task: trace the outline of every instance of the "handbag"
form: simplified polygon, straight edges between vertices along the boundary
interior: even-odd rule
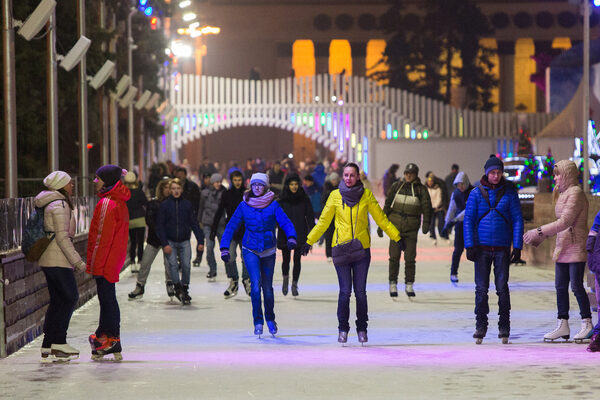
[[[352,223],[352,210],[350,210],[350,218],[352,234],[352,239],[341,243],[339,243],[339,237],[336,229],[336,241],[337,245],[332,248],[332,258],[335,266],[346,266],[354,262],[356,262],[362,259],[366,256],[366,249],[364,249],[360,240],[354,238],[354,231],[355,233],[358,217],[358,205],[357,208],[357,219],[353,228]]]

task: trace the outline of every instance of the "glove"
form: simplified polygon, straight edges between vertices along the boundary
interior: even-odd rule
[[[595,236],[589,235],[586,242],[586,249],[588,253],[592,253],[594,249],[595,244],[597,237],[598,236]]]
[[[312,246],[307,243],[305,243],[302,248],[301,251],[301,255],[303,256],[307,256],[310,251],[311,251],[312,247]]]
[[[478,249],[474,247],[471,247],[466,249],[466,256],[469,261],[471,261],[475,262],[477,259],[479,255],[479,251]]]
[[[397,241],[397,243],[399,247],[400,251],[405,251],[406,249],[406,244],[404,239],[402,237],[401,239]]]
[[[221,249],[221,259],[226,263],[228,263],[230,260],[230,253],[228,249]]]
[[[510,264],[525,264],[525,261],[521,259],[521,249],[515,248],[514,248],[511,254]]]
[[[212,230],[211,231],[209,235],[209,239],[213,242],[215,241],[216,235],[216,231]]]
[[[287,246],[289,250],[291,250],[295,249],[297,245],[296,238],[293,237],[289,237],[287,241]]]
[[[535,247],[539,246],[545,239],[546,237],[543,235],[539,235],[539,233],[537,229],[533,229],[528,231],[523,235],[523,240],[526,244],[531,245]]]
[[[378,227],[377,232],[378,237],[383,238],[384,236],[384,234],[382,228]]]

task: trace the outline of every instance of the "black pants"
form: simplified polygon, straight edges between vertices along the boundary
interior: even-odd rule
[[[438,231],[443,239],[448,239],[448,236],[442,236],[441,233],[445,224],[445,211],[441,210],[442,211],[433,211],[431,220],[429,233],[431,238],[436,238],[436,234],[435,229],[437,224]]]
[[[294,250],[293,263],[293,275],[292,280],[295,282],[298,282],[301,270],[301,253],[298,249],[302,247],[301,245]],[[282,276],[288,276],[289,274],[291,255],[291,250],[287,249],[282,249]]]
[[[50,303],[46,313],[43,329],[44,337],[42,347],[48,348],[53,344],[65,344],[66,340],[67,332],[71,317],[79,298],[77,286],[73,270],[71,268],[55,267],[41,267],[46,278],[50,297]]]
[[[368,307],[366,291],[367,278],[371,257],[370,250],[368,250],[367,255],[361,260],[345,265],[335,266],[338,278],[339,286],[338,306],[337,310],[338,324],[338,330],[348,332],[350,329],[349,321],[350,309],[350,299],[352,290],[354,290],[356,301],[356,325],[357,331],[367,331],[368,321]]]
[[[120,311],[116,296],[115,283],[110,283],[103,277],[95,276],[98,297],[100,305],[100,313],[99,324],[95,335],[99,337],[105,335],[109,337],[120,337]]]
[[[457,275],[461,256],[463,255],[464,247],[463,222],[458,222],[455,226],[454,250],[452,256],[451,275]]]
[[[324,236],[325,236],[326,248],[325,246],[326,256],[328,258],[332,257],[332,245],[333,237],[335,229],[335,219],[333,219],[329,227],[325,233]]]
[[[133,228],[129,229],[129,235],[130,245],[129,249],[130,253],[129,255],[131,264],[135,263],[136,257],[136,249],[137,251],[137,257],[138,263],[142,261],[143,255],[144,244],[145,236],[145,227],[140,228]]]

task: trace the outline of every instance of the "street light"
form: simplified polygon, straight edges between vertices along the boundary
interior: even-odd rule
[[[191,21],[197,18],[197,16],[196,14],[192,12],[188,12],[183,15],[183,20],[187,22],[187,21]]]
[[[191,5],[191,1],[189,0],[184,0],[179,3],[179,7],[182,8],[182,9],[187,7]]]

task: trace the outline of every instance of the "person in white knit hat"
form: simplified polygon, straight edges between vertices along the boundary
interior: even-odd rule
[[[42,362],[65,361],[79,357],[79,351],[67,344],[66,339],[68,327],[79,296],[74,272],[74,268],[80,271],[85,270],[86,263],[75,249],[72,240],[75,234],[76,222],[73,213],[73,204],[71,200],[73,193],[73,184],[70,176],[65,171],[54,171],[45,178],[43,182],[47,189],[39,193],[35,199],[35,206],[44,209],[44,230],[54,237],[38,262],[46,278],[50,299],[50,303],[46,313],[43,329],[44,337],[41,350]]]

